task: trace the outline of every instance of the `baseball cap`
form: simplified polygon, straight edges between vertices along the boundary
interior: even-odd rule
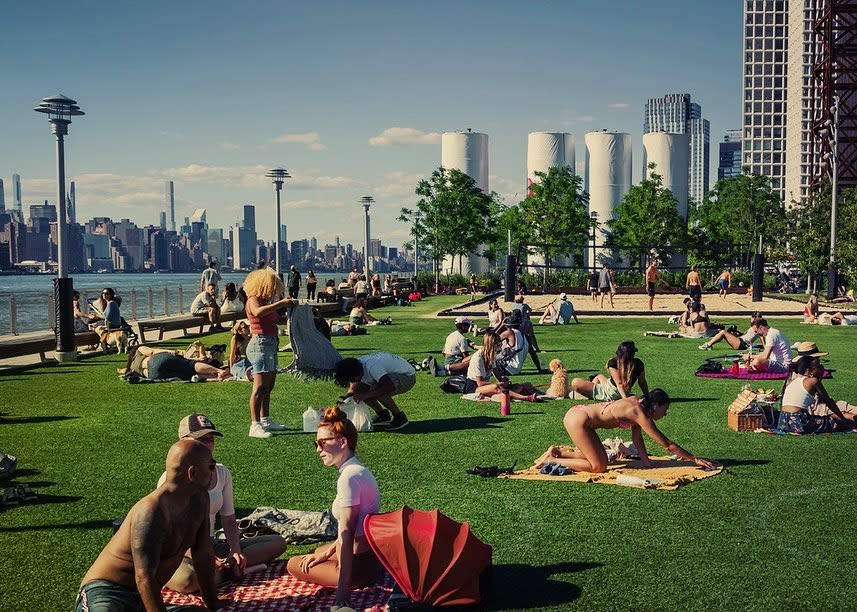
[[[186,438],[199,439],[208,434],[212,434],[216,436],[222,436],[223,434],[219,432],[211,421],[206,415],[199,413],[194,413],[183,418],[180,423],[178,429],[178,435],[179,439]]]
[[[560,300],[567,300],[567,295],[565,292],[561,292],[559,296]]]
[[[460,325],[462,324],[467,325],[471,324],[471,321],[465,316],[457,316],[455,320],[455,325]]]

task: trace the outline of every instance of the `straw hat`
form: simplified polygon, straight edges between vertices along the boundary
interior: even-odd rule
[[[797,344],[793,347],[797,350],[798,357],[808,356],[815,357],[827,356],[828,352],[820,352],[815,342],[805,341]]]

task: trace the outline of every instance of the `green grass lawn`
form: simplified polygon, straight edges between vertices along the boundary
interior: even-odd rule
[[[536,327],[544,363],[559,356],[574,377],[600,371],[621,340],[635,340],[651,386],[664,387],[675,400],[660,429],[692,452],[725,463],[725,473],[671,493],[587,484],[484,479],[464,473],[470,465],[527,465],[550,444],[567,442],[561,419],[571,401],[513,405],[511,418],[500,418],[498,404],[468,402],[439,391],[439,380],[419,372],[417,387],[398,400],[412,422],[401,432],[361,434],[358,455],[378,477],[384,511],[407,505],[423,509],[439,508],[454,519],[469,522],[476,535],[494,547],[495,582],[492,609],[565,610],[617,609],[628,610],[847,609],[857,598],[852,520],[857,514],[854,484],[857,435],[802,437],[736,433],[726,428],[726,408],[740,389],[741,382],[695,378],[692,372],[708,354],[697,350],[698,341],[642,336],[643,329],[666,329],[665,321],[628,318],[582,318],[582,325]],[[239,518],[259,505],[322,511],[335,496],[336,471],[323,467],[313,451],[312,435],[299,432],[303,410],[330,404],[342,391],[331,382],[307,382],[280,375],[273,395],[272,416],[292,429],[267,441],[247,437],[249,383],[128,385],[115,374],[123,358],[113,355],[0,375],[0,450],[19,456],[17,483],[31,482],[42,502],[0,512],[0,610],[70,610],[80,579],[110,535],[110,523],[155,486],[181,417],[198,410],[208,414],[224,434],[214,455],[233,470]],[[432,352],[437,357],[452,320],[425,317],[461,298],[434,297],[414,307],[379,309],[377,314],[394,316],[394,326],[371,327],[366,336],[333,339],[345,356],[381,350],[420,360]],[[857,401],[855,334],[850,328],[802,326],[795,320],[771,320],[793,341],[814,339],[826,352],[835,377],[825,383],[834,397]],[[534,374],[531,364],[522,378],[546,383],[550,376]],[[228,335],[220,333],[208,342],[224,342]],[[726,321],[747,325],[745,316]],[[287,365],[292,357],[283,352],[280,363]],[[650,442],[652,454],[667,454]],[[179,348],[188,340],[166,343]]]

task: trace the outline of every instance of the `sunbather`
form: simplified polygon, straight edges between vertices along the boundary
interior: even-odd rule
[[[818,352],[800,357],[792,366],[795,376],[787,384],[783,393],[781,410],[777,425],[780,430],[791,433],[804,434],[827,433],[839,430],[852,430],[857,425],[854,414],[845,414],[827,392],[823,385],[824,368],[821,364],[819,357],[828,353]],[[810,412],[816,403],[823,404],[829,411],[829,415],[823,416]]]
[[[709,460],[695,456],[667,438],[655,425],[655,421],[666,415],[670,401],[668,395],[662,389],[655,389],[640,397],[632,397],[604,403],[573,406],[564,416],[564,426],[576,448],[572,452],[560,446],[552,446],[533,463],[537,469],[548,463],[557,463],[576,471],[602,473],[606,471],[608,462],[607,453],[597,433],[596,429],[630,429],[632,440],[644,466],[649,467],[653,465],[646,450],[642,432],[668,451],[703,468],[711,468],[715,465]]]
[[[624,341],[618,346],[614,357],[607,362],[606,367],[609,373],[609,378],[599,373],[591,381],[579,378],[573,378],[571,385],[573,391],[588,398],[603,401],[617,400],[629,397],[634,384],[638,383],[643,394],[647,394],[649,390],[645,375],[645,368],[643,362],[635,356],[637,349],[633,341]]]
[[[719,342],[725,340],[729,346],[735,350],[747,350],[751,348],[758,334],[754,329],[752,325],[753,319],[760,318],[762,314],[757,311],[752,313],[751,318],[751,325],[743,335],[739,336],[727,330],[722,330],[718,332],[707,342],[699,346],[699,350],[711,350],[712,347]]]
[[[832,325],[857,325],[857,315],[850,314],[845,315],[841,312],[837,312],[832,314],[828,313],[824,313],[820,314],[817,320],[817,324]]]
[[[272,561],[281,555],[286,549],[285,540],[279,535],[262,535],[241,539],[236,520],[233,498],[232,477],[229,468],[217,462],[208,487],[210,504],[208,508],[212,535],[214,534],[215,518],[220,515],[225,540],[212,540],[216,559],[215,583],[219,584],[229,579],[239,579],[246,568]],[[223,436],[205,414],[196,413],[186,417],[179,423],[178,432],[179,439],[193,439],[203,444],[213,453],[216,436]],[[180,565],[167,583],[168,587],[181,593],[191,593],[199,591],[199,585],[189,550],[185,555]],[[167,475],[164,471],[158,482],[158,488],[166,481]]]
[[[231,376],[229,369],[222,369],[204,361],[187,359],[178,351],[149,347],[145,345],[137,345],[130,349],[125,368],[119,368],[120,373],[134,372],[150,380],[161,380],[177,378],[186,381],[224,380]]]
[[[380,508],[380,493],[376,480],[371,471],[358,460],[355,454],[359,434],[354,425],[337,406],[328,409],[319,425],[315,443],[317,452],[324,466],[336,467],[339,472],[336,496],[332,504],[332,512],[338,523],[338,535],[335,542],[317,547],[313,553],[290,558],[287,566],[289,574],[301,580],[328,587],[336,587],[335,604],[339,606],[349,606],[349,596],[352,589],[365,587],[381,577],[383,569],[367,542],[363,530],[364,517],[378,512]]]

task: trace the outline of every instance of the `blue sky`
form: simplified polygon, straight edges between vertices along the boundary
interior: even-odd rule
[[[647,98],[688,91],[711,123],[712,186],[716,176],[717,144],[727,130],[740,127],[742,3],[738,0],[566,0],[562,2],[451,1],[281,2],[248,0],[244,2],[26,2],[14,0],[3,7],[4,25],[0,43],[0,176],[6,184],[6,205],[11,207],[11,174],[21,174],[25,205],[56,197],[54,143],[46,117],[32,111],[43,97],[60,92],[76,100],[87,115],[73,120],[66,142],[67,176],[77,181],[78,219],[104,215],[155,225],[163,205],[163,180],[175,180],[177,222],[197,207],[206,207],[210,227],[225,227],[239,219],[242,204],[256,204],[260,238],[274,239],[274,194],[264,170],[282,165],[293,175],[283,193],[283,217],[289,239],[316,236],[321,246],[335,239],[362,245],[360,196],[373,194],[372,235],[395,247],[407,239],[408,228],[395,220],[401,207],[414,204],[413,186],[440,164],[440,132],[470,129],[488,134],[490,186],[512,204],[521,198],[526,180],[526,136],[531,131],[566,131],[576,135],[578,165],[584,160],[583,134],[604,128],[629,132],[633,136],[635,182],[640,178],[643,105]]]

